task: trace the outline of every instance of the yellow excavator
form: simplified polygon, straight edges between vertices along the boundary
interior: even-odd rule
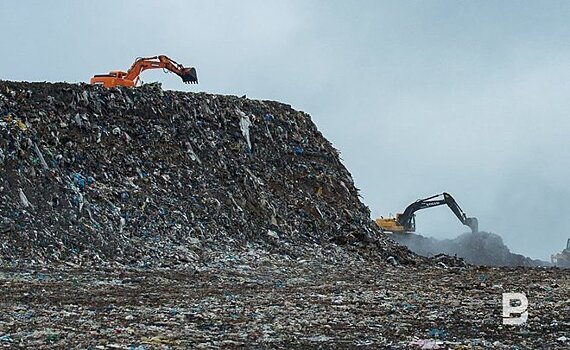
[[[551,256],[551,262],[555,265],[561,267],[566,267],[570,268],[570,238],[567,240],[567,244],[566,249],[564,249],[561,253],[555,254]]]
[[[459,206],[453,197],[448,193],[444,192],[444,193],[417,200],[406,208],[403,213],[398,213],[395,218],[378,218],[375,222],[384,232],[399,233],[414,233],[416,228],[415,221],[415,212],[424,209],[443,205],[447,205],[462,223],[467,226],[470,227],[473,233],[478,232],[478,220],[474,217],[468,217]]]

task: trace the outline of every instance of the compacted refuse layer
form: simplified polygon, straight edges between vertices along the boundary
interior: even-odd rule
[[[8,264],[85,263],[106,264],[113,263],[135,266],[168,266],[193,264],[210,259],[212,255],[230,254],[259,246],[294,258],[312,255],[315,246],[333,244],[367,246],[363,253],[382,260],[392,256],[399,262],[416,261],[417,257],[378,233],[367,207],[361,203],[351,175],[340,161],[339,153],[320,133],[308,114],[294,110],[287,104],[211,94],[164,91],[157,84],[136,88],[106,88],[84,84],[0,82],[0,261]]]
[[[241,258],[239,263],[227,258],[195,269],[174,270],[162,269],[86,269],[28,270],[0,269],[0,347],[46,349],[60,348],[111,349],[375,349],[568,349],[570,342],[570,275],[563,269],[467,267],[447,268],[426,265],[388,266],[384,263],[349,259],[338,262],[288,260],[277,254],[264,254],[255,258],[255,251]],[[502,293],[524,293],[528,301],[528,320],[520,325],[503,325]],[[340,253],[330,250],[331,257]]]

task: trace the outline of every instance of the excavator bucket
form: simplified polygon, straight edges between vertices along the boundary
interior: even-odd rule
[[[186,68],[182,69],[179,73],[177,73],[182,79],[184,83],[197,84],[198,82],[197,74],[195,68],[191,67],[192,68]]]
[[[471,228],[473,234],[478,232],[478,219],[475,217],[467,217],[464,224]]]

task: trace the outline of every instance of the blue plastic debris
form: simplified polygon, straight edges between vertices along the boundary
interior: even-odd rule
[[[143,344],[139,345],[131,344],[129,348],[129,350],[147,350],[148,348]]]
[[[8,334],[4,334],[6,335],[0,336],[0,342],[10,343],[13,342],[13,338]]]
[[[77,173],[73,173],[72,176],[74,182],[80,190],[81,190],[85,189],[86,183],[86,179],[81,174]]]
[[[447,335],[446,331],[441,329],[434,328],[432,329],[431,329],[429,333],[430,337],[438,339],[445,339]]]

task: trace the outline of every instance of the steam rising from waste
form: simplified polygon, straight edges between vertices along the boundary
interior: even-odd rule
[[[480,232],[476,233],[464,233],[453,239],[446,239],[440,240],[415,234],[392,234],[391,238],[397,242],[404,245],[417,254],[430,257],[441,253],[449,255],[454,255],[463,258],[469,263],[477,265],[504,266],[550,266],[548,262],[532,259],[519,254],[512,254],[499,235],[487,232]]]

